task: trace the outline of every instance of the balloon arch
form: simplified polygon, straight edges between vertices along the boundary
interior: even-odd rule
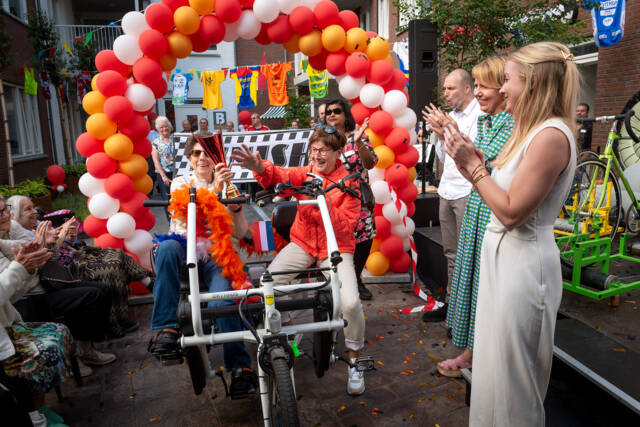
[[[369,127],[366,131],[378,157],[377,167],[370,171],[371,187],[376,201],[375,220],[378,234],[366,265],[373,274],[380,275],[389,270],[404,272],[411,266],[410,239],[415,227],[410,217],[414,213],[417,188],[413,183],[419,154],[412,144],[416,142],[416,114],[407,107],[406,77],[400,70],[394,69],[388,41],[373,32],[360,29],[357,15],[350,10],[340,11],[332,0],[163,0],[147,7],[144,13],[128,12],[122,19],[123,34],[114,41],[112,50],[103,50],[96,55],[95,64],[99,72],[92,80],[92,91],[85,95],[81,104],[89,116],[86,122],[86,131],[75,141],[78,152],[86,157],[87,173],[80,178],[79,187],[88,198],[90,214],[83,226],[97,246],[123,249],[148,268],[148,252],[152,245],[151,231],[156,217],[142,203],[152,189],[152,181],[148,175],[146,158],[151,154],[151,145],[146,137],[150,129],[146,115],[150,113],[156,99],[162,98],[169,88],[163,74],[174,69],[178,58],[186,58],[193,52],[203,52],[212,44],[239,39],[254,39],[260,44],[279,43],[290,53],[303,52],[314,69],[326,70],[336,77],[341,95],[353,104],[351,112],[359,125],[369,116]]]

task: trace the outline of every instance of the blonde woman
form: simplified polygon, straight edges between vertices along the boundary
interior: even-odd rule
[[[506,100],[506,111],[514,115],[515,125],[513,133],[494,162],[491,176],[486,169],[483,156],[469,140],[464,138],[450,126],[445,130],[446,148],[460,170],[472,183],[492,212],[482,244],[480,279],[475,328],[475,344],[473,356],[473,385],[471,399],[470,426],[499,425],[544,426],[545,418],[543,404],[550,376],[556,315],[562,295],[562,283],[559,253],[553,236],[553,223],[568,193],[574,175],[576,159],[574,112],[579,81],[578,72],[569,49],[560,43],[543,42],[526,46],[509,56],[505,68],[505,81],[500,91]]]

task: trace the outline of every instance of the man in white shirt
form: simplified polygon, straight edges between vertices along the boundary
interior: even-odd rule
[[[443,128],[444,123],[438,119],[438,114],[429,114],[429,107],[425,107],[427,112],[423,111],[423,117],[428,122],[430,127],[438,136],[436,147],[436,154],[444,166],[438,190],[439,198],[439,218],[442,236],[442,243],[448,271],[445,303],[448,301],[458,242],[458,236],[468,196],[473,185],[464,178],[458,170],[453,159],[446,153],[444,145]],[[477,131],[477,120],[481,112],[479,105],[473,94],[473,82],[472,77],[466,70],[457,69],[448,74],[444,82],[444,93],[447,104],[452,108],[450,116],[456,123],[461,134],[469,136],[471,140],[475,139]],[[423,321],[440,321],[446,317],[447,303],[441,308],[424,314]]]

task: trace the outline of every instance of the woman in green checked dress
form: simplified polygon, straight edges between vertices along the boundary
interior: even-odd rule
[[[459,235],[457,254],[452,279],[450,298],[446,322],[452,329],[453,346],[464,349],[463,353],[454,359],[446,360],[438,364],[438,369],[441,374],[453,377],[460,376],[460,369],[471,367],[472,363],[476,303],[478,291],[481,246],[487,224],[490,218],[490,210],[474,188],[467,202]],[[472,74],[475,80],[474,93],[484,114],[478,118],[478,130],[475,145],[484,155],[487,164],[496,157],[510,136],[514,124],[512,116],[504,110],[505,102],[499,91],[504,81],[504,71],[505,59],[501,57],[490,57],[474,67]]]

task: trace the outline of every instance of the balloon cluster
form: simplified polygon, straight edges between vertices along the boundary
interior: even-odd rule
[[[410,264],[407,252],[413,225],[410,219],[418,191],[413,184],[418,153],[412,145],[417,139],[415,132],[416,114],[407,107],[406,78],[400,70],[393,69],[388,40],[361,29],[357,15],[351,10],[341,11],[331,0],[162,0],[147,7],[144,13],[128,12],[122,19],[123,34],[114,41],[112,50],[101,51],[94,61],[99,72],[92,81],[92,90],[83,99],[83,107],[89,115],[86,125],[87,132],[78,137],[76,147],[87,159],[87,172],[79,182],[80,190],[89,197],[90,214],[85,224],[86,233],[96,238],[96,245],[122,248],[135,255],[143,255],[151,245],[151,237],[147,231],[153,227],[156,218],[141,204],[153,185],[148,176],[146,160],[152,149],[146,137],[150,126],[145,118],[156,100],[167,92],[167,83],[163,74],[175,68],[178,58],[185,58],[194,52],[205,52],[210,45],[242,39],[255,39],[259,44],[279,43],[290,53],[301,52],[309,57],[309,63],[317,70],[326,69],[338,79],[340,94],[353,104],[352,113],[358,124],[370,116],[370,127],[367,131],[379,160],[377,168],[370,174],[376,200],[376,221],[379,236],[366,266],[375,274],[384,274],[389,267],[395,271],[406,270]]]
[[[64,183],[66,176],[64,169],[58,165],[52,165],[47,168],[46,173],[47,178],[52,185],[51,188],[56,191],[60,192],[60,193],[67,189],[67,185]]]

